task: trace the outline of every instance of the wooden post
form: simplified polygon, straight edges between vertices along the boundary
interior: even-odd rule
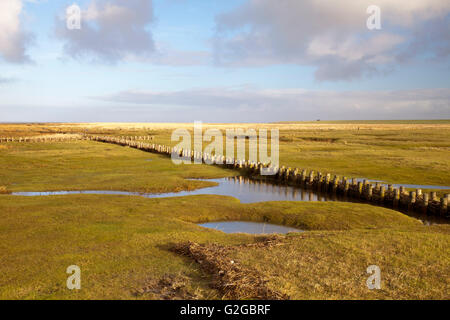
[[[308,184],[311,185],[312,185],[312,184],[314,180],[314,172],[315,171],[311,170],[309,176]]]
[[[420,203],[422,199],[422,190],[420,189],[416,189],[416,203]]]
[[[386,190],[385,186],[381,186],[380,189],[380,202],[383,203],[384,203],[385,195],[385,188]]]
[[[345,178],[344,185],[344,195],[347,196],[348,194],[349,189],[350,185],[349,184],[349,180],[348,182]]]
[[[428,195],[427,193],[423,195],[422,212],[423,214],[427,214],[429,201],[429,193]]]
[[[436,192],[432,192],[430,193],[431,197],[432,202],[433,201],[437,201],[438,200]]]
[[[324,190],[326,193],[329,189],[329,187],[331,179],[331,174],[329,173],[327,173],[325,179]]]
[[[363,184],[360,180],[358,183],[357,189],[358,187],[358,192],[357,190],[359,197],[360,198],[361,198],[363,194]]]
[[[319,190],[320,191],[322,187],[322,181],[323,177],[321,172],[318,172],[317,179],[317,190]]]
[[[305,185],[306,181],[306,177],[307,173],[306,169],[303,169],[301,173],[300,180],[301,178],[301,184],[304,185]]]
[[[414,207],[414,205],[416,201],[416,192],[412,191],[409,194],[409,200],[408,207],[408,211],[412,210]]]
[[[380,182],[376,182],[375,186],[375,190],[377,190],[377,192],[380,188]]]
[[[393,195],[393,185],[388,185],[388,193],[389,197],[392,197]]]
[[[332,189],[333,193],[336,193],[337,191],[339,181],[339,177],[336,175],[335,175],[333,180],[333,184]]]
[[[286,182],[289,180],[290,172],[291,172],[291,168],[289,167],[288,167],[285,172],[284,177],[283,177]]]
[[[283,178],[284,173],[286,170],[285,166],[282,166],[279,170],[278,176],[278,180],[282,180]]]
[[[448,195],[445,195],[445,196],[441,198],[440,205],[440,210],[441,216],[445,217],[447,215],[448,201]]]
[[[371,200],[373,196],[373,188],[374,188],[373,186],[369,184],[368,186],[367,199],[367,200]]]
[[[345,193],[345,188],[347,180],[347,177],[344,176],[342,179],[342,185],[341,187],[343,188],[341,188],[344,193]]]
[[[295,184],[297,184],[298,178],[299,169],[297,168],[295,168],[292,174],[291,181]]]
[[[395,188],[394,191],[394,195],[393,204],[394,208],[397,208],[399,206],[400,196],[400,192],[398,188]]]

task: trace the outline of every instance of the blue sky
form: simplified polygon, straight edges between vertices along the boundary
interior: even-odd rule
[[[343,8],[321,7],[323,1],[313,0],[297,1],[285,0],[284,5],[268,0],[197,1],[193,0],[108,0],[48,1],[2,0],[8,2],[2,10],[6,21],[0,24],[0,82],[0,121],[53,121],[76,122],[121,121],[173,121],[238,122],[331,119],[391,119],[450,118],[449,5],[444,1],[414,1],[414,6],[401,8],[380,0],[382,29],[370,31],[365,26],[367,16],[364,4],[355,9],[351,2],[343,1]],[[82,31],[66,29],[65,9],[74,2],[82,9]]]

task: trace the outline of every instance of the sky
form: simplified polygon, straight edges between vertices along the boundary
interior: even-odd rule
[[[312,0],[93,0],[0,0],[0,122],[257,122],[325,120],[450,119],[450,0],[344,0],[338,1]],[[81,9],[81,29],[68,29],[66,9],[75,4]],[[380,8],[380,29],[368,29],[367,20],[373,21],[373,11],[366,11],[371,4]]]

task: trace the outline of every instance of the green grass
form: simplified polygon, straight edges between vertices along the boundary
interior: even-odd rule
[[[147,282],[167,275],[183,275],[189,279],[187,287],[201,298],[220,298],[219,294],[208,287],[208,275],[203,274],[196,263],[169,251],[170,245],[188,240],[203,243],[216,242],[225,245],[232,245],[255,242],[256,237],[243,234],[227,235],[219,231],[199,227],[194,223],[218,220],[235,220],[266,221],[300,227],[306,230],[324,230],[321,234],[331,238],[345,229],[346,241],[356,246],[362,242],[370,242],[371,234],[384,235],[392,242],[386,247],[385,241],[378,246],[378,254],[388,261],[401,258],[384,255],[407,232],[413,240],[417,232],[431,232],[418,221],[391,210],[359,204],[341,203],[294,203],[240,204],[236,199],[218,196],[197,196],[160,199],[120,196],[75,195],[71,196],[30,197],[0,196],[0,299],[134,299],[134,290],[145,286]],[[405,267],[411,258],[408,249],[413,244],[426,248],[434,259],[442,259],[439,267],[434,266],[436,272],[446,272],[448,253],[442,252],[442,247],[448,245],[448,234],[426,238],[422,236],[419,241],[400,243],[397,248]],[[65,287],[66,267],[74,264],[80,266],[82,271],[82,291],[70,291]],[[334,259],[357,259],[352,251],[343,251],[339,244],[335,246],[329,243],[329,253],[334,252]],[[417,264],[425,268],[428,261],[415,260],[403,272],[413,272]],[[309,243],[310,254],[327,245],[321,240],[316,243]],[[433,285],[437,274],[421,277],[422,282]],[[279,290],[276,279],[267,271],[264,275],[275,281],[272,285]],[[338,267],[348,273],[351,266],[338,263]],[[310,272],[299,268],[290,272],[306,275]],[[318,231],[301,233],[315,238]],[[161,298],[157,295],[147,294],[140,298]],[[259,262],[248,259],[252,267],[258,267]],[[295,241],[302,247],[302,239],[294,237]],[[321,277],[319,273],[309,273],[316,279]],[[415,286],[406,284],[413,293]],[[346,279],[337,276],[336,283]],[[354,269],[355,276],[362,272]],[[327,275],[327,270],[322,270],[322,275]],[[284,272],[280,272],[277,277],[283,277]],[[359,230],[351,234],[348,230]],[[348,297],[342,292],[342,298]]]
[[[185,165],[174,165],[168,158],[161,155],[143,152],[135,149],[86,141],[78,141],[74,142],[64,142],[35,144],[31,143],[9,143],[5,149],[0,151],[0,185],[4,185],[9,191],[46,191],[69,190],[114,190],[148,192],[163,192],[189,190],[215,184],[208,182],[184,180],[187,178],[214,178],[235,175],[233,171],[221,169],[213,166]]]
[[[311,232],[301,237],[297,236],[288,238],[282,246],[270,248],[244,248],[236,251],[231,257],[246,266],[250,266],[270,280],[268,286],[288,295],[293,299],[441,299],[446,300],[450,298],[448,273],[450,265],[450,255],[448,251],[450,243],[450,227],[432,227],[406,228],[402,230],[357,230],[330,232]],[[369,265],[377,265],[381,271],[381,290],[367,290],[366,281],[369,276],[365,271]]]
[[[383,130],[379,131],[363,130],[351,132],[347,131],[285,133],[280,136],[292,137],[292,141],[287,143],[281,143],[280,150],[280,162],[290,166],[311,169],[324,172],[330,172],[349,177],[360,177],[381,180],[391,183],[396,183],[450,186],[450,176],[446,173],[450,165],[450,130],[426,130],[404,131]],[[335,143],[315,141],[311,141],[311,138],[336,139]]]

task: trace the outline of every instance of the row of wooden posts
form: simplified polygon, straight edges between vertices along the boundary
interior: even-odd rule
[[[404,210],[412,211],[435,216],[450,217],[450,208],[448,204],[450,200],[449,194],[439,199],[435,192],[423,193],[421,189],[414,191],[407,191],[405,187],[397,188],[391,185],[385,186],[378,182],[374,185],[367,180],[360,181],[353,179],[342,178],[319,172],[288,168],[284,166],[278,168],[270,165],[243,160],[238,160],[191,150],[179,150],[170,146],[140,142],[141,139],[129,139],[125,137],[99,136],[86,136],[86,139],[90,140],[127,146],[145,151],[163,154],[170,156],[175,153],[187,160],[210,164],[215,164],[225,167],[240,170],[241,174],[250,176],[255,179],[265,179],[273,182],[313,189],[322,192],[339,194],[362,201]],[[261,175],[261,169],[271,171],[272,175]]]
[[[69,135],[62,135],[57,137],[45,136],[23,137],[0,137],[0,143],[7,142],[55,142],[70,141],[79,140],[83,136]],[[139,141],[137,140],[149,141],[153,140],[153,136],[126,136],[121,138],[132,141]]]
[[[120,138],[122,138],[128,140],[138,141],[139,140],[149,141],[154,139],[154,137],[152,136],[124,136]]]
[[[54,142],[71,141],[80,140],[80,137],[74,136],[66,136],[50,137],[40,136],[37,136],[33,137],[0,137],[0,143],[11,142]]]

